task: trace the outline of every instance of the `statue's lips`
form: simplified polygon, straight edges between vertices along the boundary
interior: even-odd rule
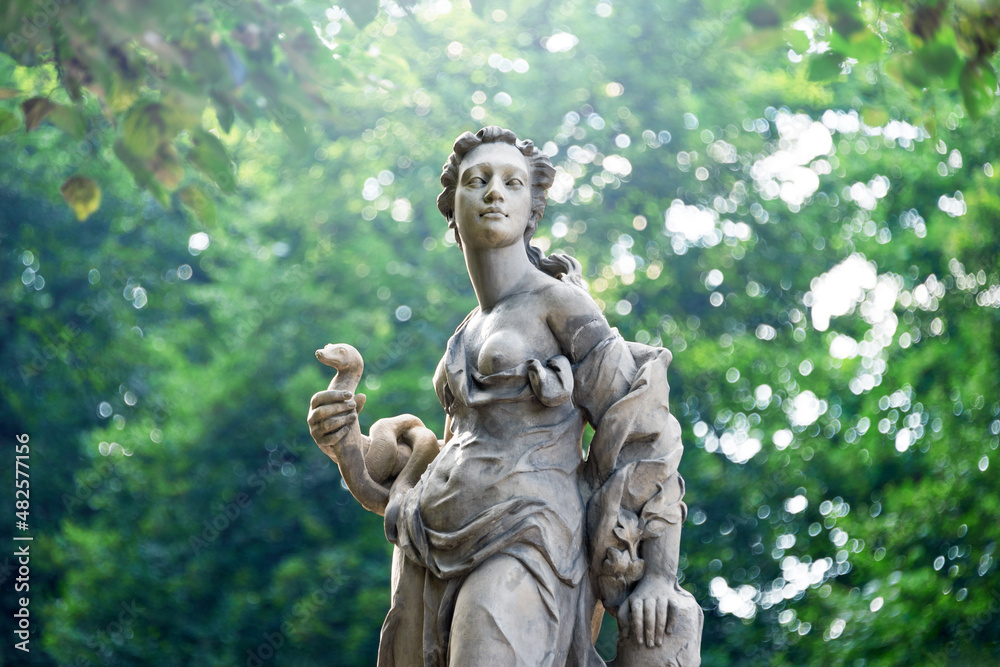
[[[487,209],[480,214],[482,218],[495,219],[500,219],[508,217],[503,211],[499,209],[491,208],[492,209]]]

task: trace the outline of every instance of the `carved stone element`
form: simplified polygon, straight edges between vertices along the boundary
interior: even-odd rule
[[[412,414],[377,421],[364,437],[356,421],[366,397],[355,393],[363,362],[351,346],[326,346],[316,357],[339,370],[329,388],[313,397],[307,422],[318,446],[339,464],[346,485],[364,507],[384,516],[386,536],[393,543],[392,606],[382,629],[379,667],[438,667],[480,664],[603,667],[593,645],[605,607],[619,622],[617,667],[699,666],[703,613],[694,598],[676,583],[681,526],[686,514],[683,480],[677,469],[682,453],[679,425],[668,409],[668,350],[626,342],[609,325],[583,285],[578,262],[565,255],[546,256],[530,245],[555,173],[546,155],[505,129],[490,127],[460,136],[442,174],[438,205],[457,237],[479,305],[452,335],[433,382],[447,417],[441,442]],[[585,422],[596,430],[586,461],[582,456],[581,439]]]
[[[438,439],[419,419],[411,415],[401,415],[397,417],[377,421],[370,430],[370,436],[361,435],[356,419],[350,426],[347,436],[324,450],[338,465],[348,489],[365,509],[383,516],[391,491],[389,484],[395,488],[412,487],[439,450]],[[362,357],[354,347],[347,344],[330,344],[316,351],[316,359],[338,371],[327,391],[354,394],[360,381],[364,366]]]
[[[677,594],[671,601],[670,619],[664,637],[662,645],[651,650],[642,643],[619,639],[616,658],[609,663],[609,667],[683,667],[700,664],[700,643],[703,626],[703,611],[694,596],[677,586]]]

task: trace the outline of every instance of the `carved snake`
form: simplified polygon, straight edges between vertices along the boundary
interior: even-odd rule
[[[399,489],[412,487],[439,451],[439,443],[433,432],[426,428],[420,420],[412,415],[402,415],[377,421],[370,430],[370,437],[362,437],[357,420],[351,425],[352,435],[344,440],[335,458],[348,489],[365,509],[383,516],[390,494],[387,483]],[[320,362],[337,370],[337,374],[330,383],[329,390],[356,392],[365,365],[360,354],[353,346],[345,344],[329,344],[315,352]]]

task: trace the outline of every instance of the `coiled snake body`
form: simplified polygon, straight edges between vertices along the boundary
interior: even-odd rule
[[[365,509],[383,516],[391,493],[415,485],[420,476],[439,451],[439,443],[436,436],[415,416],[406,414],[373,423],[368,437],[362,435],[357,419],[350,426],[350,431],[333,453],[332,457],[339,467],[346,486]],[[355,392],[360,381],[364,365],[360,353],[352,346],[345,344],[329,344],[314,353],[320,362],[337,370],[337,374],[330,383],[329,390]]]

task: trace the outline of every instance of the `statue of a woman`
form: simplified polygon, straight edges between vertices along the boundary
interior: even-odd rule
[[[698,665],[702,616],[695,601],[676,582],[681,523],[686,513],[677,465],[681,456],[680,428],[667,408],[669,351],[626,342],[609,325],[584,287],[577,261],[562,255],[546,257],[529,243],[541,218],[554,171],[547,157],[508,130],[491,126],[459,137],[444,169],[438,203],[462,250],[479,306],[458,326],[436,371],[433,384],[446,413],[445,434],[431,463],[416,456],[382,485],[386,536],[394,545],[392,607],[382,628],[379,667],[505,665],[604,666],[593,645],[604,607],[617,616],[620,632],[616,665]],[[361,396],[334,390],[314,395],[308,419],[313,439],[340,465],[346,482],[373,476],[344,466],[361,467],[359,454],[375,448],[356,423]],[[370,433],[409,453],[423,425],[410,416],[375,423]],[[580,438],[588,421],[596,432],[585,460]]]

